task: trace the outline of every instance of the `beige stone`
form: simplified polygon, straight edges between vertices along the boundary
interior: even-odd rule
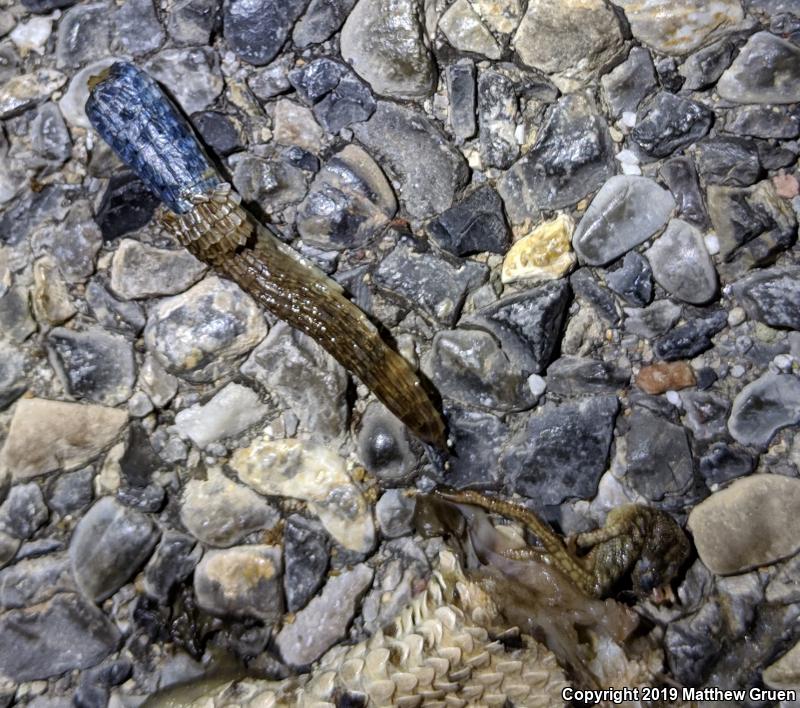
[[[515,243],[508,252],[503,263],[501,276],[503,284],[525,279],[552,280],[561,277],[570,271],[576,262],[576,258],[571,246],[571,239],[575,224],[567,214],[561,214],[554,219],[540,224],[532,232]]]
[[[8,435],[0,455],[0,468],[7,468],[15,481],[24,480],[53,471],[74,469],[86,464],[111,445],[122,431],[127,421],[127,411],[101,406],[32,398],[21,400],[16,404]]]
[[[440,19],[439,26],[450,44],[456,49],[481,54],[491,59],[499,59],[502,53],[499,45],[467,0],[458,0],[450,6]]]
[[[763,680],[766,686],[773,689],[800,690],[800,641],[789,650],[789,651],[763,671]]]
[[[725,489],[712,495],[694,508],[689,516],[688,526],[692,533],[700,559],[712,572],[722,575],[741,573],[750,569],[773,563],[800,551],[800,480],[773,474],[759,474],[739,479]]]
[[[273,118],[273,134],[275,142],[281,145],[296,145],[316,154],[320,150],[324,134],[322,129],[317,122],[310,109],[286,99],[281,99],[276,103]]]

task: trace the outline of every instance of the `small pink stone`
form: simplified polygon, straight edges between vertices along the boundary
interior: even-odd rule
[[[772,177],[773,183],[779,196],[786,199],[792,199],[800,194],[800,184],[794,174],[780,174]]]

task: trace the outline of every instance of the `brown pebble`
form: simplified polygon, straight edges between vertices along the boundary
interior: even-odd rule
[[[686,361],[670,362],[662,362],[644,367],[640,370],[636,378],[636,385],[648,394],[660,394],[670,390],[678,390],[696,385],[694,373],[690,365]]]

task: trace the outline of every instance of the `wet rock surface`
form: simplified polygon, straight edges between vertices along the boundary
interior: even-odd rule
[[[218,656],[256,675],[296,674],[338,643],[356,646],[421,597],[442,548],[456,543],[431,527],[424,494],[439,484],[514,498],[568,534],[593,529],[616,507],[633,500],[663,509],[691,531],[694,561],[677,575],[670,603],[641,605],[623,592],[616,598],[653,617],[663,641],[665,682],[701,687],[797,686],[797,505],[800,332],[798,277],[800,10],[789,0],[578,0],[561,3],[513,0],[231,0],[121,1],[23,0],[0,11],[0,705],[129,707],[210,679]],[[422,378],[447,424],[448,452],[436,454],[313,340],[266,313],[245,293],[190,256],[161,229],[159,200],[113,155],[86,118],[87,80],[120,58],[131,59],[161,82],[246,203],[283,241],[336,280]],[[384,682],[372,650],[362,670],[375,673],[373,702],[400,705],[403,682]],[[487,700],[497,678],[478,667]],[[251,703],[240,683],[224,700]],[[327,694],[321,702],[349,702],[353,696]]]

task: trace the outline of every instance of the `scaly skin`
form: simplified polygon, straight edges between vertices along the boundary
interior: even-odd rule
[[[686,535],[670,515],[652,507],[630,504],[613,509],[607,516],[605,525],[597,530],[577,535],[573,541],[579,549],[590,549],[586,555],[579,555],[545,522],[529,509],[505,500],[487,496],[474,491],[437,491],[435,495],[449,502],[473,505],[521,523],[535,535],[545,549],[525,548],[508,551],[504,555],[515,560],[524,560],[533,557],[547,561],[571,579],[579,589],[589,596],[599,598],[607,596],[626,575],[630,573],[634,591],[641,597],[669,584],[689,555],[690,547]]]

